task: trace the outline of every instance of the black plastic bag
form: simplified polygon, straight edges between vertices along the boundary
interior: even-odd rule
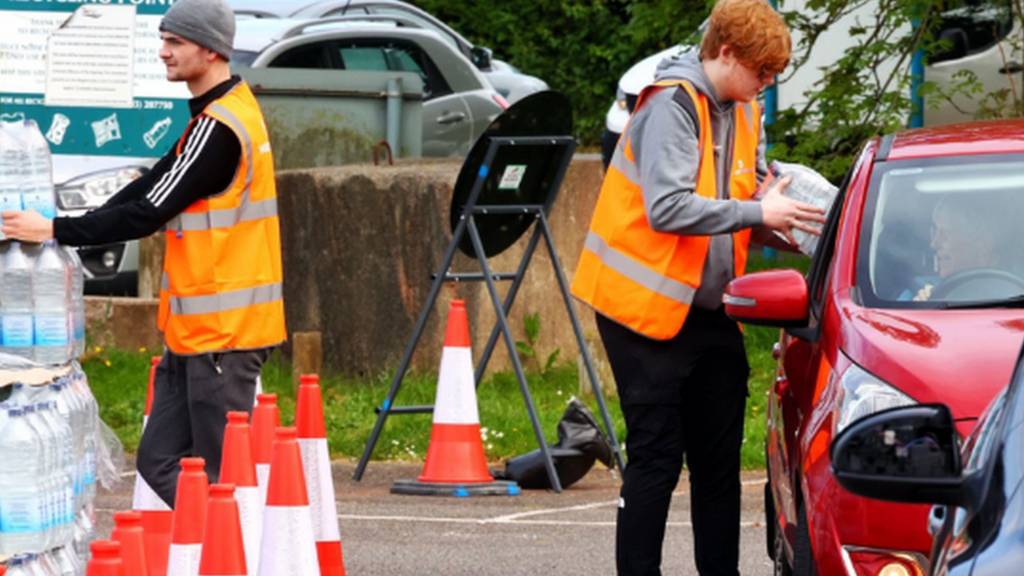
[[[576,398],[571,398],[558,425],[558,442],[553,446],[549,447],[556,471],[563,489],[569,487],[588,473],[598,459],[610,468],[613,464],[613,451],[597,424],[596,420],[588,408]],[[537,450],[515,457],[507,461],[505,470],[494,475],[497,478],[516,481],[523,489],[546,489],[551,487],[541,450]]]

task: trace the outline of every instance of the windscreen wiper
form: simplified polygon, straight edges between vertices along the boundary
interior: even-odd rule
[[[1007,298],[990,299],[980,300],[958,301],[944,303],[941,307],[943,309],[967,309],[990,308],[1020,308],[1024,307],[1024,293]]]

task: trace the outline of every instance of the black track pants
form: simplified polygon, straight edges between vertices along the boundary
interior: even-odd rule
[[[738,575],[740,502],[740,456],[749,370],[741,333],[736,324],[719,311],[692,309],[679,335],[668,341],[653,341],[598,315],[598,327],[615,376],[627,428],[626,445],[629,462],[625,470],[617,521],[616,559],[619,576],[658,576],[660,569],[665,528],[672,493],[677,484],[685,456],[691,488],[691,518],[693,526],[696,565],[701,576]]]
[[[190,456],[204,457],[210,484],[215,483],[219,477],[221,454],[227,411],[253,411],[256,380],[269,353],[268,349],[188,356],[179,356],[166,351],[157,369],[154,384],[154,397],[150,416],[139,445],[137,461],[138,471],[158,496],[173,508],[181,457]]]

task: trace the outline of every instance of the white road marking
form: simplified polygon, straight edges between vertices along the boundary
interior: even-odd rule
[[[613,521],[574,521],[552,520],[509,520],[504,517],[494,518],[469,518],[447,517],[371,515],[339,514],[338,519],[348,521],[363,521],[376,522],[387,521],[478,525],[503,525],[585,527],[613,527],[617,524]],[[740,523],[741,528],[762,528],[764,523],[756,521],[745,521]],[[688,521],[682,522],[669,522],[665,525],[672,527],[692,527],[692,523]]]

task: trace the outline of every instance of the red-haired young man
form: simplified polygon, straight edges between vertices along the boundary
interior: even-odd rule
[[[720,0],[714,8],[700,49],[660,63],[654,84],[644,89],[609,166],[573,281],[572,294],[595,309],[598,328],[614,374],[627,427],[628,462],[621,491],[617,525],[616,558],[619,575],[659,575],[668,507],[685,458],[689,470],[696,565],[701,575],[738,575],[740,495],[740,455],[749,369],[740,329],[723,313],[722,292],[728,281],[744,272],[751,232],[775,230],[790,238],[794,228],[814,233],[824,218],[820,209],[784,197],[785,177],[774,184],[759,201],[752,198],[767,171],[764,155],[764,139],[757,96],[788,63],[792,44],[784,20],[763,0]]]

